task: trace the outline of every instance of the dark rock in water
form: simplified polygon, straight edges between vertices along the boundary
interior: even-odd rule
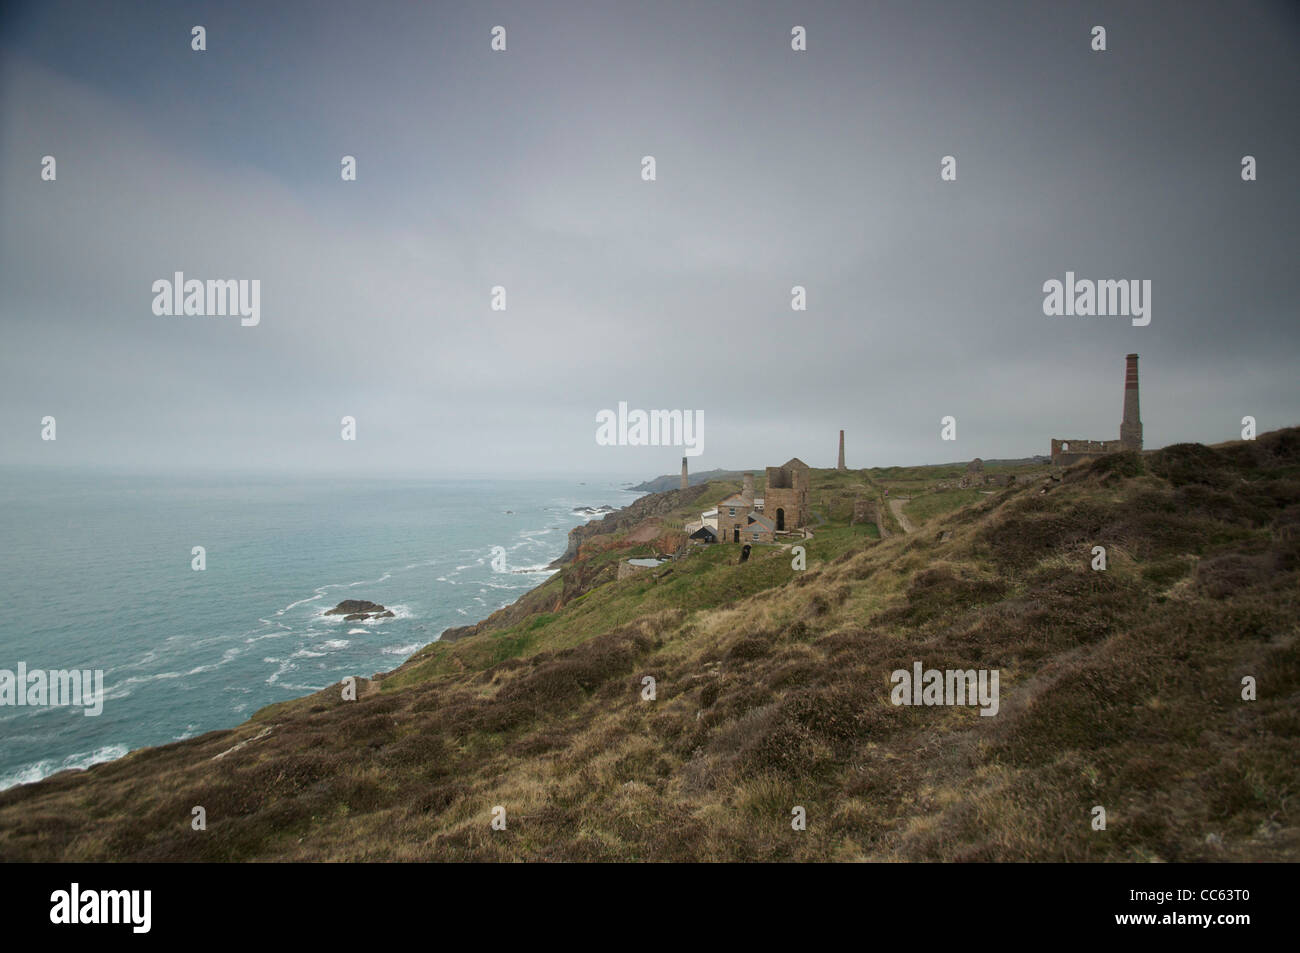
[[[344,621],[362,621],[375,618],[394,618],[395,614],[382,605],[365,600],[344,600],[334,608],[327,611],[324,615],[344,615]]]

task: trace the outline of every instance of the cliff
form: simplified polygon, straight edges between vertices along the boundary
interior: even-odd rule
[[[550,565],[552,569],[574,561],[584,542],[599,536],[612,536],[618,533],[629,531],[649,518],[666,516],[680,513],[687,507],[708,508],[699,502],[704,498],[713,484],[703,483],[683,490],[679,489],[650,494],[636,500],[625,508],[573,528],[569,533],[567,547],[564,553]]]
[[[1300,857],[1300,705],[1300,430],[1285,430],[1248,442],[1113,455],[1049,477],[1042,468],[993,493],[934,493],[924,511],[910,511],[917,531],[878,539],[871,528],[829,515],[807,542],[807,569],[795,570],[790,551],[760,545],[743,565],[736,546],[716,545],[620,581],[600,581],[621,550],[583,555],[475,635],[429,646],[383,679],[362,682],[357,701],[343,700],[338,686],[260,711],[247,723],[0,793],[0,855],[9,860],[600,860],[1293,861]],[[969,705],[897,706],[891,673],[924,668],[1001,674],[996,716]],[[892,484],[878,472],[813,471],[814,499],[917,491],[928,476],[911,467]],[[207,809],[208,830],[190,829],[191,806]],[[806,810],[807,830],[791,830],[793,808]],[[491,829],[495,807],[506,809],[507,829]],[[1096,805],[1107,812],[1106,830],[1091,829]],[[1106,569],[1093,569],[1097,545],[1107,548]]]

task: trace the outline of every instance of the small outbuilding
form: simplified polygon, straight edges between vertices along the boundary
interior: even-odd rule
[[[689,535],[690,541],[709,544],[716,543],[718,539],[717,531],[712,527],[705,525],[699,528]]]

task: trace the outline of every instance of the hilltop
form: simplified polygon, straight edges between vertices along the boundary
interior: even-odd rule
[[[684,521],[741,486],[721,479],[652,497],[585,527],[556,575],[468,632],[426,647],[390,674],[359,683],[357,701],[342,701],[339,686],[264,709],[244,724],[0,793],[0,855],[10,860],[1053,860],[1164,861],[1297,859],[1300,847],[1293,795],[1300,785],[1300,429],[1213,447],[1191,444],[1111,455],[1058,471],[1036,461],[1003,469],[1004,486],[959,487],[964,466],[812,471],[813,525],[805,570],[793,570],[790,545],[757,546],[744,564],[735,545],[715,545],[618,580],[619,560],[662,551]],[[890,703],[890,673],[921,660],[927,668],[999,669],[1002,701],[996,718],[969,707],[898,707]],[[854,500],[884,501],[877,523],[850,523]],[[191,807],[204,806],[209,829],[191,831]],[[791,830],[792,807],[806,809],[807,830]],[[1105,806],[1107,830],[1091,830],[1093,807]],[[491,830],[493,807],[506,808],[507,830]],[[1106,571],[1092,570],[1094,546],[1107,548]],[[1243,677],[1256,679],[1258,700],[1242,700]],[[647,675],[655,679],[655,700],[643,699]]]
[[[688,487],[713,481],[740,481],[744,471],[732,471],[721,469],[688,473]],[[662,475],[629,488],[634,491],[653,493],[659,493],[680,488],[680,474]]]

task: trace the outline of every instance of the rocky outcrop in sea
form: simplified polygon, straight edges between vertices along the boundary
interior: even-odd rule
[[[326,616],[340,615],[344,617],[343,621],[363,621],[382,618],[394,618],[395,614],[391,610],[387,610],[383,605],[365,600],[344,600],[332,609],[325,612]]]

